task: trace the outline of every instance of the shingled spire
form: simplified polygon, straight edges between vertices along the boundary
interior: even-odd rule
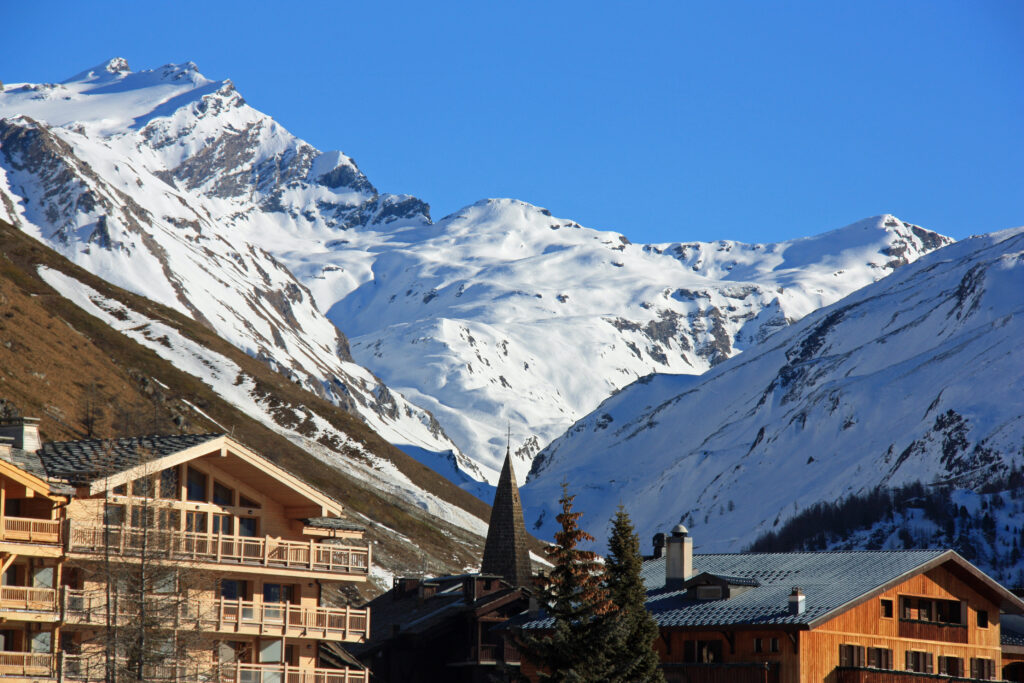
[[[507,447],[506,457],[499,479],[492,508],[483,558],[481,573],[503,576],[511,585],[531,587],[531,568],[527,545],[527,535],[524,524],[520,495],[511,462],[510,447]]]

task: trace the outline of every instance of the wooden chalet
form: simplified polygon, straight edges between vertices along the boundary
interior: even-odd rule
[[[668,683],[923,683],[934,680],[1019,680],[1019,662],[1024,662],[1024,632],[1018,645],[1010,645],[1000,636],[1003,619],[1016,622],[1024,612],[1024,602],[951,550],[931,550],[786,553],[692,554],[692,539],[680,524],[667,539],[660,533],[655,541],[655,555],[644,562],[642,574],[647,590],[646,606],[659,625],[660,635],[655,644]],[[539,618],[521,622],[520,628],[551,628],[551,619]],[[536,671],[525,661],[522,670],[537,681]]]
[[[360,643],[371,628],[369,610],[323,605],[321,599],[325,582],[366,582],[373,557],[360,528],[343,519],[341,504],[226,435],[169,435],[128,439],[38,443],[37,422],[21,419],[0,422],[11,443],[0,445],[0,556],[3,585],[0,591],[0,683],[10,680],[101,681],[105,678],[104,631],[139,619],[138,602],[122,593],[124,579],[117,567],[139,566],[144,557],[164,570],[149,613],[163,621],[156,627],[190,632],[191,640],[177,658],[177,670],[154,672],[152,676],[183,681],[286,681],[290,683],[365,683],[369,674],[360,666],[330,666],[321,664],[320,645]]]

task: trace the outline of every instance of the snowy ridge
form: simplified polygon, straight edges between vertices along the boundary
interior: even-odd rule
[[[628,386],[575,425],[540,454],[522,491],[528,524],[538,536],[550,533],[560,482],[569,481],[591,532],[600,537],[618,502],[626,502],[642,536],[664,530],[683,517],[703,552],[737,551],[808,506],[883,486],[938,482],[971,490],[1001,478],[1024,461],[1024,370],[1019,351],[1024,332],[1024,228],[974,238],[943,248],[819,311],[698,378],[656,375]]]
[[[257,390],[254,378],[245,373],[235,362],[185,337],[173,326],[147,317],[113,299],[106,297],[87,285],[57,270],[40,266],[40,275],[50,286],[84,310],[175,365],[179,369],[200,379],[228,402],[313,455],[386,492],[412,502],[427,513],[479,535],[486,535],[486,522],[420,488],[390,462],[371,453],[359,442],[351,438],[314,412],[306,411],[303,415],[302,432],[284,425],[274,411],[274,402]],[[352,457],[340,458],[339,451],[348,452]],[[327,448],[321,441],[331,442],[334,448]]]
[[[219,335],[323,397],[363,417],[377,432],[397,445],[453,456],[458,450],[430,415],[393,393],[370,372],[351,360],[346,339],[318,308],[309,291],[277,259],[234,226],[246,216],[261,215],[252,200],[281,203],[282,184],[298,182],[312,170],[318,182],[331,184],[343,177],[351,182],[312,188],[319,202],[364,203],[376,194],[348,158],[338,152],[323,155],[244,103],[229,81],[209,81],[191,63],[132,74],[122,60],[113,60],[59,84],[9,86],[0,98],[0,211],[14,224],[102,278],[174,308],[214,329]]]
[[[951,241],[885,214],[812,238],[773,244],[710,243],[634,244],[617,232],[592,230],[524,202],[507,199],[483,200],[432,224],[427,204],[412,196],[380,194],[346,154],[318,151],[248,105],[230,82],[209,80],[191,63],[132,73],[124,60],[112,60],[58,84],[10,84],[0,100],[0,213],[95,274],[185,312],[320,395],[363,416],[385,438],[468,488],[497,478],[510,425],[518,477],[526,474],[537,451],[614,391],[652,372],[699,374],[812,312]],[[348,342],[330,322],[351,336],[351,358]]]

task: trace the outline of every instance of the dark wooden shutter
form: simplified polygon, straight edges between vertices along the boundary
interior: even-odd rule
[[[893,651],[890,649],[883,649],[884,657],[884,663],[882,667],[883,668],[891,670],[894,668],[893,657]]]
[[[971,658],[970,663],[970,676],[973,678],[980,678],[979,667],[979,660],[976,658]]]
[[[905,652],[906,658],[906,671],[914,671],[914,652],[909,650]]]
[[[925,653],[925,673],[934,673],[934,657],[932,653]]]

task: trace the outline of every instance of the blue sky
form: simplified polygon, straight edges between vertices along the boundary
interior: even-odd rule
[[[435,219],[483,197],[511,196],[535,203],[590,227],[615,229],[640,242],[725,238],[766,242],[822,232],[883,211],[957,237],[1024,224],[1024,5],[1018,2],[597,2],[363,2],[218,3],[206,2],[99,3],[7,3],[0,54],[2,81],[57,81],[114,56],[124,56],[135,70],[191,60],[211,79],[231,78],[247,100],[317,147],[348,152],[381,191],[415,194],[432,204]]]

